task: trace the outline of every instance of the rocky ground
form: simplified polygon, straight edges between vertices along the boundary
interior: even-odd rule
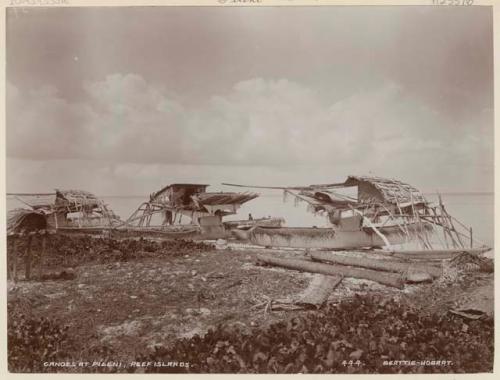
[[[370,373],[403,372],[474,372],[491,370],[493,350],[492,313],[485,312],[479,320],[469,320],[448,312],[481,297],[485,305],[491,305],[493,273],[474,273],[451,282],[407,287],[402,291],[367,281],[344,279],[330,296],[329,306],[318,311],[274,311],[262,306],[267,300],[288,298],[305,290],[312,279],[312,274],[255,265],[258,251],[238,246],[218,250],[209,244],[185,242],[112,241],[85,237],[65,238],[54,235],[48,245],[44,259],[44,276],[30,280],[8,281],[9,343],[9,369],[15,372],[152,372],[156,371],[191,372],[366,372]],[[384,361],[402,360],[452,361],[446,365],[385,365]],[[439,337],[435,343],[424,346],[415,337],[426,335]],[[291,251],[274,251],[273,254],[287,257],[303,254]],[[475,344],[481,360],[466,355]],[[40,249],[40,242],[34,242],[35,265]],[[18,252],[24,252],[23,241],[18,241]],[[54,275],[64,271],[65,276]]]

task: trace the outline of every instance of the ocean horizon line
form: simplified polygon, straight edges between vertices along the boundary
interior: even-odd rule
[[[478,196],[482,195],[486,196],[487,195],[494,195],[494,192],[481,191],[477,192],[422,192],[423,195],[437,195],[437,194],[454,196],[455,195],[478,195]],[[140,195],[136,194],[134,195],[102,195],[101,198],[146,198],[150,195]],[[272,194],[263,194],[263,196],[282,196],[281,191],[277,191],[276,195]]]
[[[470,192],[464,191],[456,191],[452,192],[422,192],[423,196],[434,195],[438,195],[436,194],[452,196],[463,195],[486,196],[495,194],[495,192],[483,191],[474,191]],[[101,198],[148,198],[151,194],[128,194],[126,195],[97,195]],[[6,198],[12,198],[21,193],[17,193],[8,191],[10,192],[6,192]],[[281,190],[275,194],[264,194],[261,196],[282,196]]]

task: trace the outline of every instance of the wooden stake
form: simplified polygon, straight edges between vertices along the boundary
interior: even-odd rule
[[[45,232],[42,237],[42,245],[40,254],[39,265],[39,279],[42,280],[43,276],[43,272],[44,256],[46,248],[46,243],[47,237]]]
[[[25,260],[25,276],[26,280],[30,280],[31,274],[31,252],[32,240],[33,236],[29,235],[26,249]]]
[[[13,275],[12,274],[11,265],[10,261],[12,260],[7,259],[7,276],[8,280],[12,280]]]
[[[449,220],[447,217],[447,213],[445,210],[442,200],[441,195],[438,193],[439,204],[440,208],[440,214],[441,220],[443,227],[448,234],[454,248],[458,248],[460,246],[456,241],[453,236],[451,232],[451,229],[449,225]]]
[[[473,246],[473,231],[471,226],[470,228],[470,247],[472,250]]]
[[[17,267],[18,255],[17,242],[17,238],[16,241],[14,245],[14,257],[13,266],[14,278],[13,276],[14,283],[16,283],[18,279],[17,274]]]
[[[442,229],[445,245],[446,248],[449,248],[448,238],[446,233],[446,229],[441,225],[441,231]],[[435,208],[431,208],[433,214],[437,221],[440,222],[441,220],[439,217]],[[438,233],[435,235],[439,235]],[[433,222],[435,222],[434,220]]]
[[[424,248],[432,249],[432,246],[428,238],[427,233],[427,232],[423,226],[422,221],[420,218],[420,215],[418,211],[415,207],[413,200],[413,195],[411,191],[410,194],[410,200],[412,208],[413,214],[415,216],[418,223],[421,235],[419,233],[419,236],[423,244]]]
[[[11,239],[12,243],[12,248],[10,256],[10,261],[8,258],[8,263],[7,267],[8,271],[8,279],[15,281],[14,270],[15,266],[14,264],[15,260],[14,259],[16,255],[16,242],[17,240],[15,235],[12,235]]]
[[[453,232],[457,238],[458,241],[461,247],[464,248],[465,246],[461,239],[460,235],[457,230],[456,230],[451,217],[447,212],[443,205],[443,210],[447,219],[448,219],[450,228]]]

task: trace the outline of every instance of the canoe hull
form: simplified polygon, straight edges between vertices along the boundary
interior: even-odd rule
[[[171,239],[190,239],[192,240],[202,236],[201,231],[195,228],[176,229],[144,228],[137,227],[135,228],[120,228],[98,227],[83,227],[81,228],[59,228],[55,231],[60,234],[85,235],[107,235],[118,239],[123,238],[134,238],[139,237],[148,238]]]
[[[231,221],[223,222],[223,225],[228,229],[249,229],[255,226],[270,227],[281,227],[284,222],[283,218],[261,218],[259,219],[249,220],[245,220]]]
[[[248,233],[248,240],[255,245],[276,247],[331,249],[348,249],[370,247],[381,247],[385,245],[383,240],[372,228],[364,228],[350,231],[340,230],[336,230],[332,228],[273,228],[257,227]],[[381,227],[379,230],[387,239],[392,244],[402,244],[406,242],[406,238],[402,233],[398,226]]]

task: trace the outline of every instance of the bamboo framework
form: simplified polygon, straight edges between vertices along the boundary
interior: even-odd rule
[[[119,227],[127,226],[130,227],[149,228],[154,226],[159,227],[165,227],[172,225],[181,224],[183,215],[188,216],[191,220],[195,220],[195,210],[190,210],[188,211],[174,206],[170,206],[166,204],[160,204],[152,202],[143,202],[132,214],[128,219],[118,226]],[[160,215],[162,220],[159,225],[155,225],[153,218],[156,215]],[[170,212],[171,217],[167,216]]]
[[[128,219],[117,227],[136,228],[144,228],[171,229],[174,227],[182,225],[183,217],[189,221],[189,225],[199,225],[200,218],[215,217],[221,220],[223,216],[235,213],[242,204],[257,197],[259,194],[248,192],[239,193],[227,192],[205,192],[208,185],[202,184],[171,184],[156,192],[152,193],[149,200],[141,203],[137,209],[132,213]],[[160,216],[160,221],[155,220],[155,216]]]

